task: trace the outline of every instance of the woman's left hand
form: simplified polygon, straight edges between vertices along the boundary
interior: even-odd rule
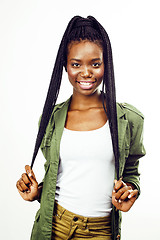
[[[138,191],[137,189],[133,189],[131,186],[131,184],[128,184],[128,185],[122,181],[122,179],[118,180],[115,180],[115,183],[114,188],[112,194],[112,203],[117,209],[122,211],[125,212],[129,211],[130,207],[131,208],[135,201],[137,197]]]

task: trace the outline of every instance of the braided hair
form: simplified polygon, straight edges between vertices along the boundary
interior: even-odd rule
[[[102,47],[103,51],[104,67],[104,73],[102,86],[103,106],[109,120],[110,129],[111,133],[113,148],[115,159],[115,165],[117,172],[117,177],[119,177],[119,164],[118,157],[119,159],[118,146],[118,129],[117,122],[116,99],[115,88],[114,71],[113,66],[112,53],[110,41],[107,33],[100,23],[93,17],[89,16],[85,18],[78,16],[74,16],[70,21],[65,31],[60,44],[55,62],[47,95],[43,110],[40,124],[35,145],[35,147],[32,159],[31,168],[32,168],[39,148],[41,144],[47,126],[51,115],[56,103],[58,96],[60,88],[63,70],[63,66],[66,69],[68,49],[68,45],[73,41],[78,41],[87,40],[92,41],[98,44]]]

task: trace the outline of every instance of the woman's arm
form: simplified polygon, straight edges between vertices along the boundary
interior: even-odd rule
[[[138,170],[139,164],[139,159],[145,155],[145,150],[143,144],[143,128],[144,118],[139,112],[137,115],[137,110],[132,110],[131,106],[128,110],[127,114],[127,118],[129,123],[130,131],[129,149],[129,153],[125,163],[125,166],[123,172],[123,180],[122,182],[122,177],[119,181],[115,180],[115,184],[112,195],[112,202],[115,207],[119,210],[127,212],[132,206],[139,195],[140,194],[139,177],[140,175]]]

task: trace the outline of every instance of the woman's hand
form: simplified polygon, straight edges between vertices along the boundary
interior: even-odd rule
[[[131,186],[131,184],[127,184],[122,181],[122,179],[118,180],[120,181],[115,180],[115,183],[114,188],[112,194],[112,203],[117,209],[122,211],[125,212],[129,211],[129,210],[132,206],[137,198],[138,190],[135,189],[135,191]]]
[[[17,182],[16,185],[19,192],[22,198],[27,201],[33,201],[39,199],[40,189],[38,187],[38,183],[35,176],[34,172],[31,169],[29,165],[26,165],[25,167],[26,173],[23,173],[21,177]]]

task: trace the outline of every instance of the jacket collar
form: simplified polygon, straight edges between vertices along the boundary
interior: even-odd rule
[[[67,111],[72,98],[72,95],[71,97],[66,100],[66,101],[56,105],[54,109],[54,113],[62,108],[63,108],[67,107]]]
[[[54,112],[55,112],[60,109],[64,107],[67,107],[68,110],[68,108],[72,98],[72,96],[64,102],[60,104],[57,104],[55,107]],[[117,118],[121,118],[125,115],[125,111],[123,107],[123,104],[117,103]]]
[[[62,126],[64,127],[66,119],[67,112],[72,98],[72,95],[68,100],[60,104],[57,104],[54,110],[54,116],[55,120],[56,128],[62,128]],[[128,121],[126,119],[126,114],[125,110],[123,106],[123,104],[117,103],[117,113],[118,129],[118,133],[121,132],[121,128],[127,128],[124,126]],[[60,111],[61,110],[63,111]]]
[[[123,107],[123,104],[117,103],[117,119],[121,119],[124,115],[124,118],[126,113]]]

